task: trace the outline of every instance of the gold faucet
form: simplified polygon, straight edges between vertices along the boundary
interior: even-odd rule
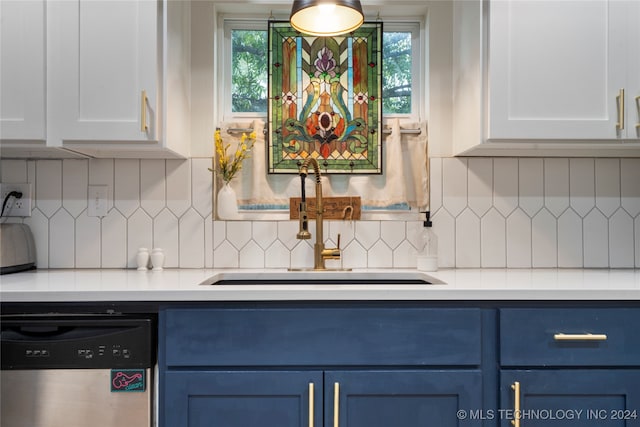
[[[305,185],[305,179],[308,174],[308,168],[311,163],[313,167],[316,183],[315,187],[316,199],[316,241],[314,245],[314,270],[326,270],[325,263],[325,259],[340,259],[340,237],[338,234],[338,242],[336,248],[325,248],[323,234],[323,216],[324,212],[320,169],[316,159],[309,157],[303,162],[299,172],[301,179],[301,194],[299,231],[296,235],[297,239],[311,239],[311,234],[308,230],[308,216],[306,204]]]

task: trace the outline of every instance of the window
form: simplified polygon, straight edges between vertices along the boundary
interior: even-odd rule
[[[383,114],[411,114],[412,106],[411,98],[412,88],[412,57],[411,47],[412,43],[411,33],[398,31],[390,32],[383,31],[383,84],[382,98],[383,106]]]
[[[225,44],[225,68],[221,82],[220,92],[225,94],[224,99],[232,102],[223,102],[224,120],[231,121],[235,119],[260,117],[265,119],[267,112],[267,66],[267,25],[265,21],[234,20],[224,20]],[[424,97],[419,95],[421,91],[420,85],[424,72],[421,67],[421,53],[420,24],[416,22],[383,22],[383,116],[404,118],[418,120],[422,114],[420,102]]]
[[[231,86],[232,90],[231,99],[231,113],[267,113],[267,107],[267,32],[262,30],[231,29]]]

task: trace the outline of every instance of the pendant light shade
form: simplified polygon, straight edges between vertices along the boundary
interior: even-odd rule
[[[364,21],[364,16],[361,5],[360,0],[294,0],[291,13],[290,20],[291,26],[302,33],[317,36],[334,36],[350,32],[361,26]]]

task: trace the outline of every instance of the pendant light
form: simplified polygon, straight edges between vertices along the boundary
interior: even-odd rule
[[[290,22],[293,28],[294,28],[302,33],[317,36],[334,36],[350,32],[361,26],[364,20],[364,16],[361,4],[359,0],[294,0],[290,17]]]

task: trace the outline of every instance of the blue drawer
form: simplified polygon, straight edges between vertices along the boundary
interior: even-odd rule
[[[481,360],[481,314],[478,308],[449,309],[393,308],[284,308],[246,309],[231,308],[227,309],[169,309],[161,313],[161,323],[165,329],[165,362],[167,366],[314,366],[402,365],[407,366],[434,365],[479,365]]]
[[[607,309],[585,308],[514,309],[500,309],[500,365],[505,366],[640,366],[640,309],[630,308],[611,308]]]

